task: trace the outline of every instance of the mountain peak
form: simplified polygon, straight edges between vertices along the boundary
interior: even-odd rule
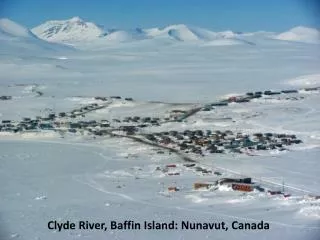
[[[78,16],[74,16],[76,17],[72,17],[71,19],[68,20],[71,22],[85,22]]]
[[[91,22],[84,22],[81,18],[76,16],[71,18],[72,19],[64,20],[52,21],[48,21],[32,29],[32,32],[40,38],[48,41],[57,42],[68,42],[66,43],[81,41],[87,41],[95,39],[104,34],[104,30],[102,28]]]

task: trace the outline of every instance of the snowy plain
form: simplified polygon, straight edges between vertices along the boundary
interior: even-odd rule
[[[157,149],[125,139],[104,137],[98,138],[76,134],[68,134],[62,138],[59,134],[49,131],[11,134],[0,132],[0,180],[3,184],[0,190],[0,229],[3,239],[238,239],[320,239],[320,200],[306,200],[306,194],[319,195],[320,117],[320,91],[299,91],[303,99],[295,101],[283,99],[262,99],[242,104],[234,104],[207,112],[199,112],[182,123],[167,123],[157,127],[146,128],[144,132],[193,129],[231,130],[245,132],[282,132],[296,135],[304,142],[283,152],[270,151],[253,156],[243,155],[209,155],[195,158],[200,165],[223,171],[226,177],[241,174],[272,182],[280,186],[284,180],[288,192],[292,193],[292,198],[272,197],[256,192],[244,194],[226,189],[215,191],[193,191],[192,184],[197,181],[214,181],[218,176],[203,176],[183,167],[183,159],[173,154],[156,154]],[[216,39],[195,39],[184,25],[146,31],[149,37],[144,39],[129,38],[122,41],[123,34],[118,32],[121,42],[113,34],[107,42],[104,38],[77,43],[73,46],[43,40],[32,33],[5,20],[0,23],[0,95],[11,95],[13,100],[0,101],[0,120],[20,120],[24,117],[44,116],[50,112],[69,111],[84,104],[95,102],[94,97],[116,95],[134,98],[134,102],[114,101],[106,108],[86,114],[86,119],[122,118],[131,114],[142,116],[164,116],[172,108],[185,108],[215,101],[224,97],[254,91],[292,89],[320,86],[320,44],[315,43],[314,32],[311,41],[292,41],[282,36],[260,33],[244,34],[240,37],[233,35]],[[263,220],[270,223],[271,230],[189,231],[185,230],[151,231],[83,231],[77,230],[60,232],[48,230],[47,222],[51,220],[68,221],[90,220],[96,222],[104,222],[112,220],[157,221],[188,220],[197,222],[224,221],[230,224],[234,220],[250,222]],[[156,167],[171,163],[179,164],[180,175],[169,177],[156,171]],[[180,191],[172,193],[166,192],[167,186],[178,186]],[[203,36],[213,36],[198,30]],[[216,120],[230,118],[236,121]],[[94,29],[94,34],[98,36],[99,31]]]

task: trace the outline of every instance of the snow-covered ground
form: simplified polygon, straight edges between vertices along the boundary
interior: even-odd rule
[[[320,90],[306,91],[302,89],[320,86],[320,53],[318,44],[275,39],[268,33],[237,34],[230,32],[214,33],[198,28],[189,28],[184,25],[173,25],[166,28],[144,30],[145,38],[127,38],[127,33],[116,31],[93,41],[90,34],[100,35],[99,29],[75,28],[72,36],[60,32],[54,37],[50,35],[51,40],[61,40],[54,43],[43,40],[47,35],[36,36],[28,30],[15,25],[7,19],[0,21],[0,95],[12,96],[12,100],[0,100],[0,120],[20,120],[24,117],[44,116],[52,112],[69,112],[73,109],[93,103],[102,103],[95,96],[113,96],[132,97],[135,101],[115,100],[104,102],[105,107],[87,114],[80,120],[122,119],[129,116],[154,117],[164,118],[174,109],[188,109],[229,96],[255,91],[293,89],[301,89],[297,93],[255,99],[247,103],[232,103],[224,107],[216,107],[212,112],[201,111],[182,122],[169,122],[156,126],[143,128],[143,133],[149,133],[173,130],[199,129],[228,130],[247,133],[264,132],[295,134],[304,143],[288,147],[285,151],[273,150],[255,153],[251,156],[243,154],[217,154],[193,157],[198,165],[222,173],[222,177],[244,175],[253,177],[264,185],[286,190],[293,197],[285,198],[257,192],[242,193],[223,187],[215,191],[194,191],[192,185],[198,181],[214,181],[221,178],[213,174],[204,175],[184,166],[184,160],[172,153],[157,154],[158,148],[123,138],[114,138],[107,136],[94,138],[90,135],[69,133],[62,136],[56,132],[49,131],[16,133],[0,132],[0,228],[3,239],[234,239],[317,239],[320,235],[320,201],[306,198],[308,194],[319,195],[320,117]],[[87,231],[75,230],[59,232],[48,230],[47,224],[50,220],[107,222],[111,220],[157,221],[164,222],[187,220],[197,222],[225,221],[229,226],[229,231],[206,230],[128,231]],[[270,223],[270,230],[231,230],[231,221],[256,222],[261,220]],[[78,36],[77,29],[88,34],[77,48],[61,45],[62,39],[66,41]],[[157,170],[174,163],[178,167],[170,171],[181,174],[172,176]],[[168,186],[177,186],[181,191],[167,192]],[[117,40],[119,36],[127,41],[103,41],[108,37]],[[72,18],[72,24],[77,24],[82,19]],[[64,22],[49,22],[63,26]]]

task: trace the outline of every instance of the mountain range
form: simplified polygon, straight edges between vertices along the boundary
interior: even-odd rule
[[[164,28],[155,28],[145,29],[137,28],[129,30],[113,29],[108,29],[91,22],[86,22],[78,17],[74,17],[68,20],[48,21],[32,29],[32,33],[44,40],[54,42],[66,43],[73,44],[86,41],[91,41],[99,39],[114,42],[126,42],[135,40],[152,39],[169,39],[184,42],[209,41],[224,38],[236,38],[238,35],[230,31],[222,32],[214,32],[200,28],[187,26],[183,24],[171,25]]]
[[[12,44],[19,42],[23,42],[29,44],[39,44],[46,48],[54,48],[63,45],[79,46],[90,43],[94,47],[93,43],[106,44],[122,43],[143,40],[153,40],[153,39],[173,42],[200,43],[207,46],[245,44],[255,45],[254,39],[257,37],[265,39],[269,39],[285,41],[291,41],[315,44],[320,43],[320,32],[316,29],[300,26],[294,28],[288,31],[279,34],[270,32],[265,32],[243,33],[229,31],[217,32],[197,27],[189,26],[182,24],[172,25],[161,28],[150,28],[146,29],[138,28],[128,30],[116,29],[109,29],[91,22],[87,22],[78,17],[74,17],[66,20],[50,20],[31,29],[25,27],[8,19],[0,19],[0,41],[10,40]]]

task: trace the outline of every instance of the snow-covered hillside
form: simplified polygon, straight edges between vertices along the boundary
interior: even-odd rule
[[[40,39],[35,35],[31,31],[25,27],[15,22],[5,18],[0,20],[0,53],[5,54],[15,54],[15,53],[31,55],[50,52],[52,53],[56,53],[60,51],[69,51],[73,49],[61,44],[54,43],[50,43],[46,41]]]
[[[0,19],[0,36],[1,38],[8,37],[15,37],[32,38],[36,38],[36,36],[28,29],[6,18],[2,18],[4,19]]]
[[[300,26],[293,28],[288,31],[275,36],[275,39],[282,40],[299,42],[308,43],[320,43],[320,31],[316,29]]]

